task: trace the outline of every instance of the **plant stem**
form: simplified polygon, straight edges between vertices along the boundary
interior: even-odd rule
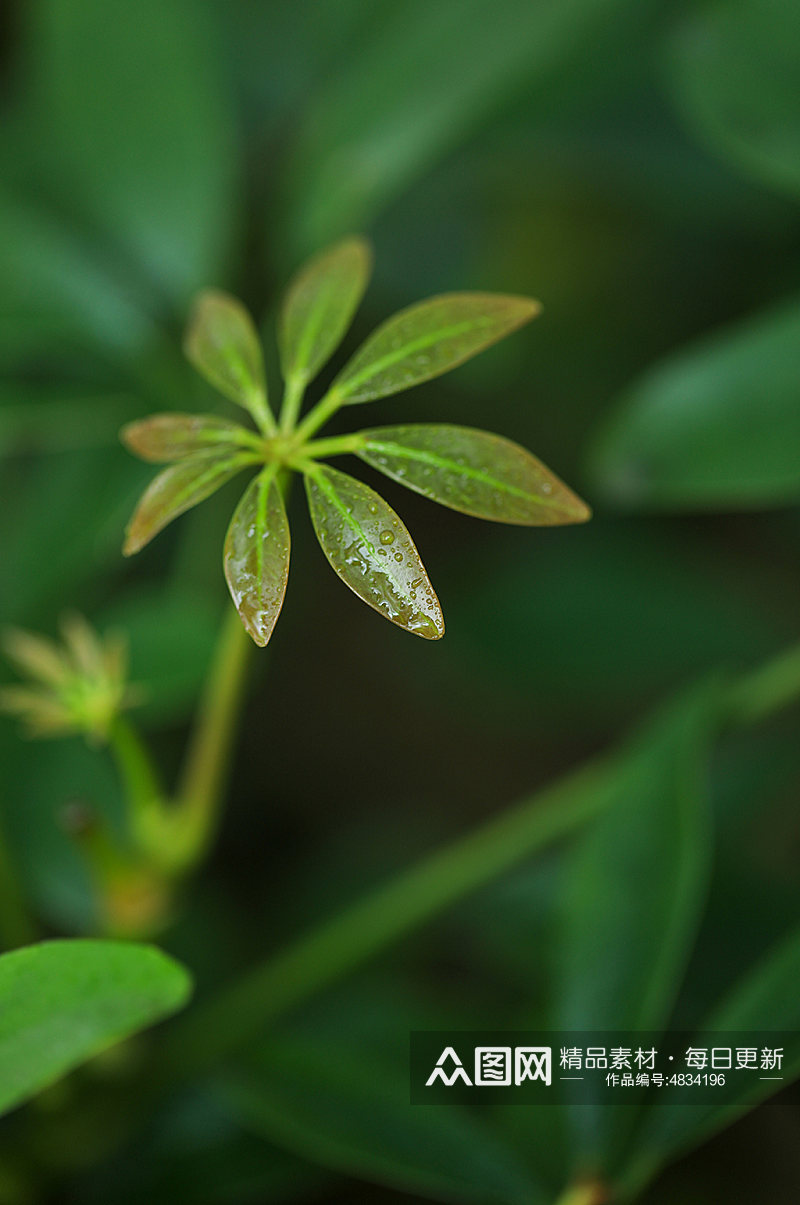
[[[153,809],[161,807],[165,796],[151,757],[139,733],[125,717],[118,715],[114,720],[108,735],[109,745],[125,788],[129,807],[129,814],[135,828],[140,820],[147,822],[152,814]]]
[[[296,430],[297,439],[304,442],[322,426],[323,426],[342,404],[342,400],[339,394],[335,389],[331,389],[309,413]]]
[[[175,808],[187,843],[183,855],[187,868],[201,859],[214,835],[227,774],[237,719],[242,701],[242,692],[252,644],[235,609],[228,606],[209,674],[204,687],[178,788]]]
[[[306,382],[303,377],[293,376],[286,381],[284,395],[280,413],[279,426],[282,433],[287,434],[293,430],[300,410],[305,390]]]
[[[800,698],[800,643],[782,652],[754,671],[741,676],[733,685],[730,691],[730,719],[734,724],[747,725],[764,720]]]
[[[333,455],[353,453],[363,448],[366,442],[363,435],[356,433],[314,441],[303,446],[302,451],[303,456],[313,459],[322,458]]]
[[[163,1052],[162,1061],[168,1074],[182,1075],[211,1064],[259,1035],[271,1021],[477,888],[586,823],[614,797],[614,778],[606,762],[582,770],[427,857],[249,973],[210,1002],[179,1020],[171,1032],[169,1049]]]

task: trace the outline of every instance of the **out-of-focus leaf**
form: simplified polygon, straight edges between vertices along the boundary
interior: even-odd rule
[[[361,482],[327,466],[316,465],[304,475],[312,520],[322,548],[335,571],[356,594],[382,615],[407,630],[427,639],[439,639],[444,633],[444,623],[439,603],[409,532],[390,506],[374,491]]]
[[[286,1037],[255,1052],[246,1071],[237,1075],[229,1089],[229,1100],[243,1124],[298,1154],[339,1171],[408,1192],[437,1198],[514,1205],[544,1205],[549,1200],[514,1154],[498,1142],[488,1125],[459,1107],[411,1106],[408,1099],[407,1066],[332,1038],[322,1042],[306,1038]]]
[[[709,804],[706,795],[706,758],[722,712],[722,693],[716,685],[699,689],[667,710],[619,763],[618,801],[582,833],[570,856],[564,889],[565,911],[560,947],[555,1007],[558,1023],[567,1029],[659,1029],[668,1016],[697,927],[709,873],[711,844]]]
[[[371,267],[371,253],[368,243],[363,239],[355,237],[344,240],[311,260],[291,281],[285,298],[279,326],[279,340],[282,370],[285,379],[305,383],[313,378],[333,353],[346,332],[366,288]]]
[[[48,0],[25,11],[31,22],[30,47],[42,149],[76,202],[102,227],[107,238],[127,253],[129,261],[182,305],[189,294],[217,275],[222,255],[227,250],[238,168],[231,107],[223,89],[218,50],[219,35],[209,9],[186,0],[142,0],[133,8],[124,0]]]
[[[549,469],[521,446],[494,434],[459,426],[418,424],[361,431],[366,443],[356,453],[373,467],[428,498],[465,513],[494,521],[524,525],[552,525],[583,521],[589,518],[590,510]]]
[[[186,355],[199,372],[226,396],[249,411],[258,422],[262,423],[265,415],[267,394],[261,346],[252,319],[243,305],[234,297],[216,290],[206,290],[197,299],[188,324],[184,344]]]
[[[245,628],[259,647],[267,645],[282,606],[289,572],[290,536],[286,513],[276,475],[276,467],[270,464],[248,486],[234,514],[227,532],[224,549],[224,570],[231,594]]]
[[[142,491],[144,466],[126,454],[121,446],[107,449],[80,450],[64,456],[37,459],[17,466],[19,476],[15,483],[15,506],[0,514],[0,543],[3,549],[3,573],[0,577],[0,611],[5,619],[36,626],[43,615],[49,623],[53,617],[48,608],[62,609],[75,584],[119,563],[120,535],[137,494]],[[3,470],[10,486],[14,465]]]
[[[797,78],[800,59],[800,28],[795,0],[720,0],[691,10],[677,30],[669,61],[673,92],[690,121],[714,148],[752,175],[797,196],[800,192],[800,91]]]
[[[636,1139],[619,1179],[627,1192],[638,1192],[661,1166],[689,1147],[694,1146],[800,1076],[800,930],[796,928],[746,973],[734,989],[706,1019],[698,1032],[704,1036],[717,1031],[723,1033],[762,1034],[777,1030],[784,1044],[782,1068],[768,1074],[782,1077],[776,1081],[742,1073],[734,1083],[734,1092],[726,1091],[722,1104],[691,1105],[691,1089],[685,1091],[685,1102],[652,1109]]]
[[[4,190],[0,194],[0,357],[12,365],[30,356],[40,356],[81,341],[92,349],[103,345],[125,354],[133,353],[155,334],[154,324],[99,254],[72,238],[69,229],[26,199],[14,197]]]
[[[236,445],[252,447],[257,441],[253,434],[237,424],[215,416],[177,413],[161,413],[125,426],[120,433],[121,440],[131,451],[142,459],[152,463],[166,463],[183,459],[199,452],[206,451],[213,445]]]
[[[0,1110],[10,1109],[93,1055],[178,1009],[186,1002],[190,991],[189,976],[179,965],[154,948],[126,942],[49,941],[0,956]]]
[[[305,120],[301,126],[285,203],[287,226],[300,250],[322,245],[352,228],[362,228],[379,209],[520,92],[547,85],[569,59],[630,6],[627,0],[537,0],[463,0],[455,7],[418,0],[402,0],[372,24],[363,20],[322,87],[316,77],[310,97],[303,96]]]
[[[96,388],[38,386],[26,381],[15,381],[0,388],[0,455],[49,454],[101,446],[113,446],[117,441],[120,427],[129,417],[135,405],[134,399],[122,393],[99,394]]]
[[[564,920],[557,948],[553,1021],[556,1026],[575,1031],[611,1029],[657,1031],[666,1023],[686,967],[699,924],[710,875],[712,845],[706,780],[710,743],[720,724],[723,696],[717,684],[696,690],[657,720],[618,765],[617,800],[580,837],[568,859],[564,889]],[[631,1119],[627,1109],[599,1108],[589,1111],[580,1106],[576,1115],[581,1157],[610,1165]]]
[[[121,599],[103,611],[97,620],[101,629],[123,631],[128,639],[130,651],[130,680],[137,695],[136,722],[161,723],[183,719],[195,701],[205,676],[219,625],[219,609],[215,599],[207,599],[203,593],[180,585],[165,592],[162,584],[154,584],[133,593],[128,587]]]
[[[760,506],[788,502],[800,496],[800,460],[796,453],[800,436],[800,303],[796,300],[674,355],[635,384],[599,437],[592,452],[592,467],[600,488],[616,500],[628,505],[693,507]]]
[[[537,315],[540,309],[539,302],[523,297],[475,293],[455,293],[438,296],[408,307],[383,323],[354,355],[335,380],[333,388],[344,404],[365,402],[401,391],[445,373],[514,331]]]
[[[157,475],[143,495],[127,527],[123,552],[126,556],[137,552],[171,521],[179,515],[204,500],[249,464],[255,463],[258,457],[242,452],[232,454],[229,449],[195,455],[170,466]]]

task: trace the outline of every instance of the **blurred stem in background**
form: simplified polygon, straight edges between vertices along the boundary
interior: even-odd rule
[[[619,796],[618,754],[612,754],[547,788],[419,862],[250,972],[210,1001],[176,1021],[162,1065],[167,1075],[183,1076],[210,1065],[261,1034],[270,1023],[466,895],[595,818]],[[755,671],[724,685],[720,701],[719,729],[763,721],[800,697],[800,646],[794,645]]]

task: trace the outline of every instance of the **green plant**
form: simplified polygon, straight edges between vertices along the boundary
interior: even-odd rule
[[[196,368],[219,390],[250,413],[258,432],[210,415],[162,414],[128,426],[122,435],[129,448],[148,462],[176,462],[153,479],[128,526],[125,553],[137,552],[172,519],[203,500],[245,467],[263,466],[244,493],[228,529],[224,553],[225,578],[245,628],[259,647],[267,644],[282,606],[288,577],[290,538],[283,498],[293,470],[303,474],[313,523],[323,551],[337,574],[361,598],[389,620],[426,639],[438,639],[445,632],[440,606],[407,528],[393,510],[373,489],[320,461],[349,452],[409,488],[447,506],[488,520],[527,525],[553,525],[587,520],[589,509],[535,457],[510,441],[482,431],[447,425],[420,425],[377,428],[322,440],[311,438],[341,407],[375,400],[440,376],[518,328],[538,313],[539,304],[526,298],[473,293],[443,295],[413,306],[386,321],[340,371],[318,404],[298,423],[304,392],[337,348],[367,285],[371,253],[362,238],[343,241],[308,263],[292,281],[283,304],[278,332],[285,391],[278,421],[270,409],[261,350],[251,318],[235,298],[209,291],[198,300],[186,337],[185,351]]]

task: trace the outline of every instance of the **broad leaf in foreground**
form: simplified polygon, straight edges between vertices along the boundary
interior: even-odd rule
[[[126,530],[126,538],[123,549],[124,556],[138,551],[172,520],[208,497],[247,465],[256,462],[258,458],[246,452],[231,453],[228,449],[196,455],[172,465],[157,475],[145,491]]]
[[[151,463],[168,463],[182,459],[200,452],[208,451],[216,445],[256,446],[257,440],[253,433],[248,431],[237,424],[213,415],[181,413],[161,413],[126,425],[119,434],[126,447],[141,459]]]
[[[332,389],[344,404],[364,402],[401,391],[445,373],[514,331],[540,313],[540,303],[525,297],[477,293],[455,293],[438,296],[414,305],[398,313],[381,325],[355,354],[336,379]]]
[[[289,284],[278,329],[282,371],[286,380],[295,379],[305,383],[314,377],[335,350],[346,332],[367,285],[371,266],[371,252],[368,244],[363,238],[353,237],[338,243],[306,264]]]
[[[588,507],[533,455],[520,446],[500,436],[460,426],[421,424],[373,429],[362,432],[365,442],[356,452],[368,464],[426,497],[459,511],[484,519],[513,524],[545,526],[585,521],[591,516]]]
[[[192,986],[184,969],[153,947],[124,942],[93,940],[48,941],[0,956],[0,1109],[7,1111],[98,1052],[177,1010],[186,1002]]]
[[[246,630],[258,646],[263,647],[268,642],[282,606],[288,577],[290,545],[290,533],[275,466],[268,466],[250,484],[242,497],[229,526],[224,546],[224,566],[226,579],[233,599]]]
[[[267,394],[261,347],[252,319],[246,309],[238,300],[220,291],[208,290],[199,295],[190,319],[185,337],[184,350],[191,363],[206,379],[226,396],[249,411],[257,421],[264,421]]]
[[[322,548],[335,571],[356,594],[385,617],[407,630],[427,639],[439,639],[444,633],[444,623],[439,603],[409,532],[391,507],[373,489],[337,470],[318,465],[306,471],[305,480],[312,520]]]

